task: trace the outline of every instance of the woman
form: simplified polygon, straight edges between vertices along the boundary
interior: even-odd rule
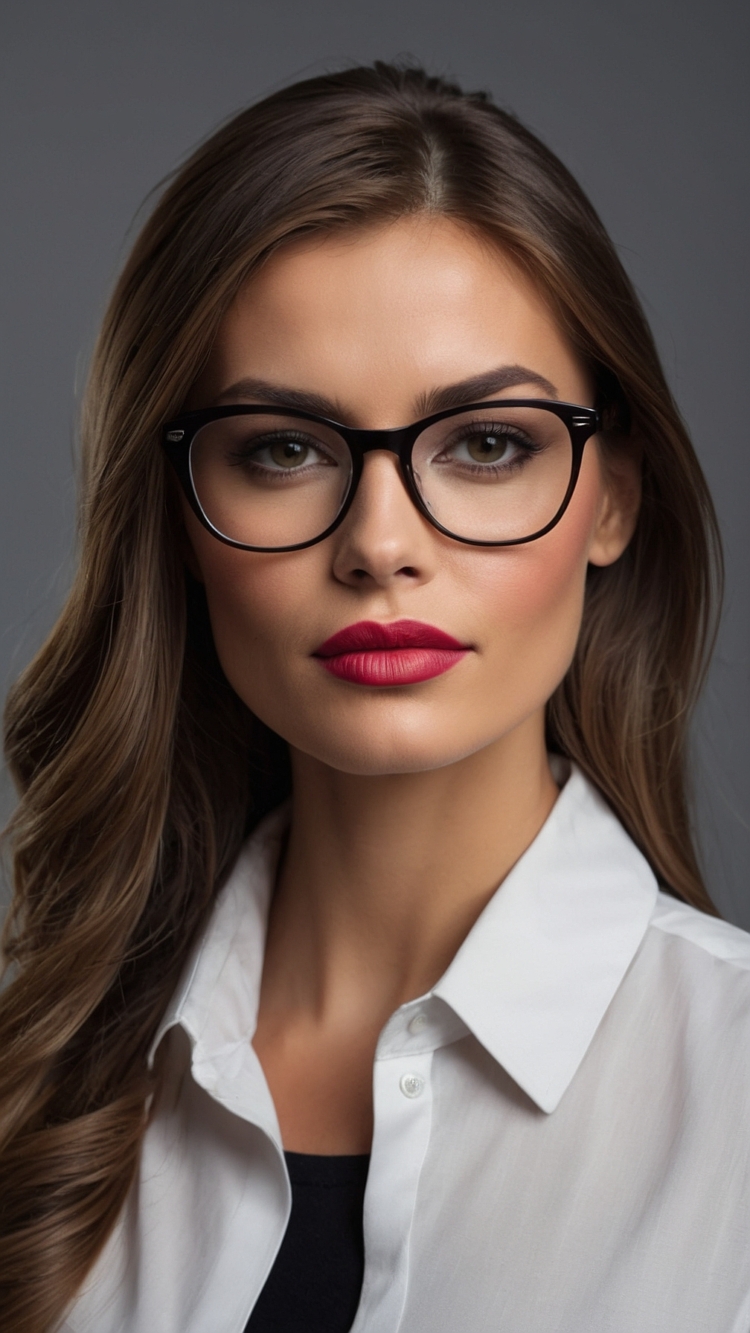
[[[6,749],[22,798],[12,826],[16,896],[6,940],[13,971],[2,1005],[3,1210],[1,1326],[15,1332],[238,1333],[277,1329],[658,1333],[750,1329],[746,1043],[750,1032],[750,947],[745,934],[716,920],[693,854],[685,796],[684,735],[706,654],[716,541],[712,505],[632,290],[594,212],[566,171],[513,117],[422,72],[379,65],[297,84],[237,117],[203,146],[171,183],[133,250],[106,316],[87,395],[80,570],[57,627],[8,700]]]

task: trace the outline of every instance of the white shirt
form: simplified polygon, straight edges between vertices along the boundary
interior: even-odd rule
[[[364,1206],[365,1276],[355,1333],[749,1333],[750,1316],[750,936],[658,892],[651,869],[592,786],[574,769],[543,829],[492,898],[433,991],[395,1011],[380,1035],[374,1066],[374,1138]],[[251,837],[217,903],[210,922],[161,1025],[155,1043],[168,1042],[169,1089],[145,1135],[139,1175],[120,1220],[62,1327],[69,1333],[241,1333],[278,1252],[290,1211],[290,1189],[273,1102],[253,1047],[266,918],[285,814],[277,811]]]

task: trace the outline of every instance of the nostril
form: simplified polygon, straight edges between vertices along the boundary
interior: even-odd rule
[[[397,571],[397,573],[411,578],[417,577],[417,571],[415,567],[405,566]]]

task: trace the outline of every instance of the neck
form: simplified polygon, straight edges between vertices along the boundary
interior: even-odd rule
[[[265,1002],[278,1012],[304,1011],[320,1020],[348,1013],[352,1022],[379,1026],[399,1004],[426,992],[438,980],[496,888],[539,831],[558,795],[544,748],[543,719],[534,717],[507,737],[447,767],[428,772],[370,776],[339,773],[305,754],[293,752],[294,795],[290,837],[270,915],[263,988]]]

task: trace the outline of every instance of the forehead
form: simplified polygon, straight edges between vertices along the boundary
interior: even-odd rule
[[[222,322],[209,369],[207,391],[217,395],[245,376],[329,394],[350,417],[366,415],[370,425],[393,411],[401,422],[413,403],[436,388],[507,365],[526,365],[558,387],[558,396],[579,401],[588,386],[585,371],[555,321],[547,303],[515,263],[488,240],[448,218],[416,216],[375,227],[309,239],[281,247],[241,291]]]

